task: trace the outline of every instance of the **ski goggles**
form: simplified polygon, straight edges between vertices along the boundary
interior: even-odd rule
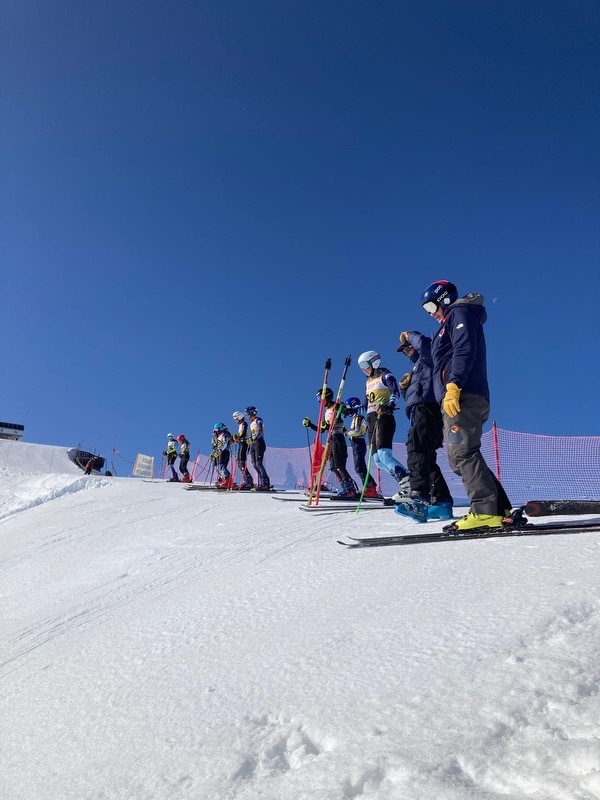
[[[369,360],[365,361],[360,361],[359,359],[358,364],[359,368],[364,371],[367,370],[373,366]]]
[[[424,303],[422,307],[429,314],[433,314],[438,310],[439,306],[436,302],[432,301],[427,301],[429,302]]]

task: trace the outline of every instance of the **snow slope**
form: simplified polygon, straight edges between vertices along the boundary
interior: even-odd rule
[[[417,528],[390,511],[314,516],[267,496],[183,491],[182,486],[58,473],[24,474],[21,467],[1,471],[0,566],[1,623],[0,796],[5,800],[163,800],[167,798],[302,800],[451,800],[505,798],[587,800],[600,797],[600,600],[599,596],[600,534],[463,542],[348,552],[335,542],[342,533],[377,534]]]

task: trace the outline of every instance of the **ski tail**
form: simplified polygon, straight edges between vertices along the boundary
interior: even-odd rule
[[[544,516],[578,514],[592,514],[596,513],[600,514],[600,501],[596,500],[538,500],[536,501],[528,501],[525,505],[524,510],[526,514],[533,517]]]

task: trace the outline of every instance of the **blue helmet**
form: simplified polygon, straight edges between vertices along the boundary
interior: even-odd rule
[[[217,432],[218,432],[222,431],[226,429],[226,425],[222,422],[219,422],[214,425],[213,430]]]
[[[454,284],[446,280],[438,280],[429,285],[424,292],[422,297],[421,304],[424,309],[427,313],[435,313],[440,307],[444,310],[458,299],[458,290]]]
[[[360,408],[363,404],[359,397],[350,397],[345,401],[345,405],[347,408],[352,410]]]
[[[245,410],[245,413],[249,416],[255,416],[257,415],[257,411],[256,407],[252,406],[248,406]]]

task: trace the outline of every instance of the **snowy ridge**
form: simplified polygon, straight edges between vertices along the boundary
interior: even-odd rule
[[[54,500],[67,494],[110,485],[110,479],[91,476],[84,476],[79,469],[79,477],[74,477],[63,473],[36,474],[29,474],[0,469],[0,521],[10,516],[34,507]]]
[[[0,468],[29,473],[58,473],[82,475],[82,470],[70,460],[67,454],[70,448],[47,445],[38,445],[20,441],[18,442],[0,439]]]
[[[4,472],[1,485],[10,485],[23,512],[4,517],[0,526],[1,657],[0,796],[5,800],[164,800],[257,800],[507,800],[596,800],[600,795],[600,670],[597,657],[600,646],[600,534],[565,535],[541,540],[492,540],[364,551],[344,551],[335,541],[345,533],[360,536],[416,531],[420,527],[385,510],[362,515],[312,516],[268,496],[184,491],[179,486],[122,479]],[[110,491],[80,491],[109,484]]]

